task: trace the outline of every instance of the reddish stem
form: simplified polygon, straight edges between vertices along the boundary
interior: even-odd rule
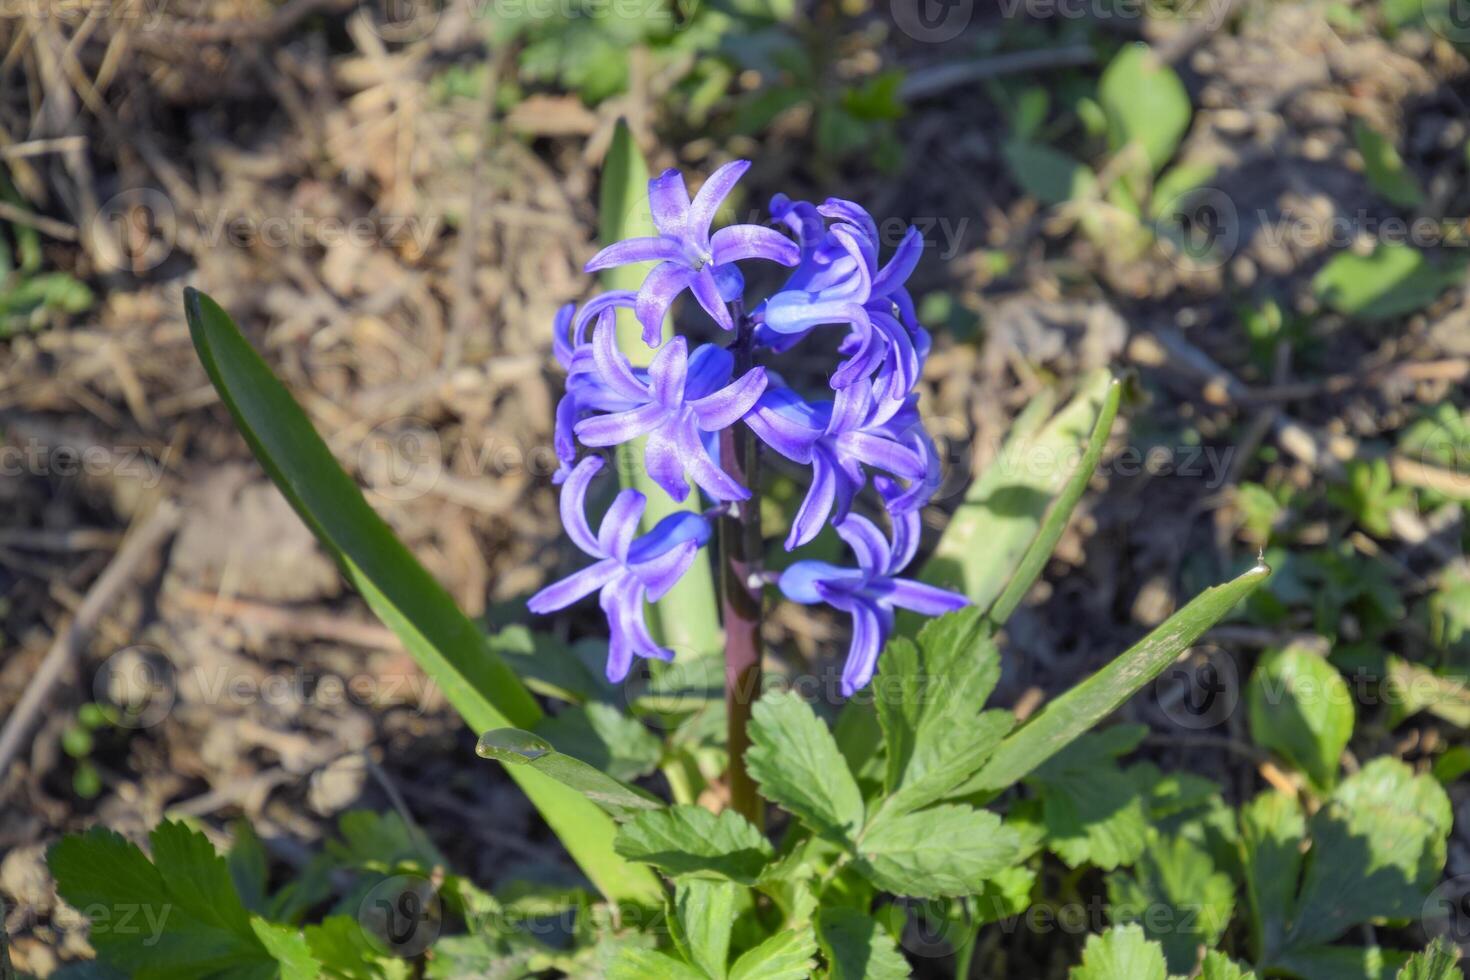
[[[721,553],[721,588],[725,645],[725,688],[728,728],[730,806],[760,828],[764,825],[762,801],[745,765],[744,755],[750,744],[748,730],[752,707],[761,689],[761,595],[759,586],[752,586],[760,566],[761,542],[756,443],[749,430],[738,424],[723,431],[720,437],[721,462],[727,474],[751,491],[751,498],[738,503],[738,513],[720,518],[718,533]],[[731,351],[735,358],[735,377],[740,377],[753,366],[753,328],[743,316]]]

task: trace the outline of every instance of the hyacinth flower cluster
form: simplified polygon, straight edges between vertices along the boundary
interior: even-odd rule
[[[935,448],[920,422],[915,389],[931,344],[905,285],[923,251],[921,237],[913,228],[883,263],[877,224],[857,203],[834,199],[818,205],[777,195],[770,204],[771,227],[738,223],[710,232],[715,215],[750,163],[738,161],[718,169],[691,200],[681,174],[670,169],[649,183],[649,199],[657,235],[610,243],[585,266],[588,273],[630,263],[655,263],[639,290],[608,292],[555,317],[553,350],[568,379],[554,422],[562,520],[573,543],[596,562],[541,591],[529,601],[533,612],[549,614],[597,592],[611,631],[607,676],[614,683],[626,677],[634,657],[669,659],[674,655],[653,640],[644,617],[644,602],[658,602],[690,567],[713,537],[712,520],[750,503],[754,489],[737,479],[742,470],[721,459],[721,433],[743,425],[767,450],[809,470],[808,488],[783,545],[789,552],[810,543],[829,522],[855,554],[855,568],[800,559],[773,580],[786,599],[804,604],[824,604],[852,617],[852,639],[842,676],[842,691],[849,696],[869,683],[900,608],[934,616],[965,606],[965,597],[901,576],[918,549],[919,513],[938,488],[939,468]],[[586,518],[587,492],[604,464],[593,452],[641,439],[649,479],[676,501],[685,501],[694,486],[712,503],[708,511],[679,510],[639,536],[646,498],[634,488],[620,491],[594,536]],[[839,332],[827,391],[814,394],[789,387],[768,362],[828,330]],[[673,303],[686,291],[719,328],[734,335],[729,345],[706,343],[693,348],[682,335],[663,341],[663,323]],[[646,344],[657,351],[646,368],[634,367],[616,343],[616,310],[633,310]],[[763,262],[791,269],[781,288],[759,302],[749,302],[740,263]],[[887,534],[853,508],[870,479],[891,531]]]

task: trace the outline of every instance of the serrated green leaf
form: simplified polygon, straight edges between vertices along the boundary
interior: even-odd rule
[[[1200,975],[1200,980],[1256,980],[1256,974],[1243,968],[1232,960],[1224,953],[1217,951],[1210,951],[1205,954]]]
[[[1355,120],[1353,126],[1354,141],[1364,161],[1365,175],[1373,189],[1390,202],[1404,208],[1416,208],[1424,202],[1424,195],[1417,178],[1406,167],[1392,141],[1360,120]]]
[[[1303,773],[1318,792],[1329,792],[1336,780],[1339,761],[1351,737],[1356,714],[1351,693],[1338,670],[1314,651],[1297,645],[1264,653],[1251,677],[1247,692],[1248,721],[1254,742],[1278,754]]]
[[[899,951],[890,934],[874,919],[854,909],[833,906],[820,911],[816,923],[816,934],[828,967],[830,980],[903,980],[911,975],[909,964]]]
[[[1133,750],[1146,732],[1142,726],[1116,726],[1080,737],[1029,776],[1026,781],[1039,795],[1048,846],[1071,868],[1090,863],[1107,871],[1134,862],[1143,851],[1148,841],[1149,821],[1137,782],[1120,768],[1116,758]]]
[[[1459,951],[1447,940],[1441,937],[1435,939],[1424,951],[1414,954],[1398,973],[1395,980],[1463,980],[1464,974],[1459,965],[1460,958]]]
[[[534,733],[512,728],[499,728],[482,734],[475,750],[479,756],[501,762],[512,772],[523,766],[530,767],[579,793],[618,820],[626,819],[639,812],[664,808],[664,802],[637,787],[625,783],[578,759],[557,751],[549,742]]]
[[[794,691],[774,691],[763,696],[753,707],[750,729],[751,746],[746,755],[746,767],[761,789],[762,795],[799,817],[818,833],[837,841],[849,841],[863,823],[864,809],[860,791],[827,726]]]
[[[337,838],[328,841],[326,851],[338,866],[364,870],[390,871],[401,865],[415,865],[424,872],[448,862],[420,828],[407,822],[402,815],[394,811],[350,810],[338,817]]]
[[[948,803],[921,811],[895,816],[880,815],[866,828],[857,844],[857,865],[862,874],[880,888],[895,895],[917,897],[964,896],[983,890],[985,881],[1018,861],[1023,845],[1020,834],[991,812]]]
[[[506,665],[489,651],[478,629],[369,506],[299,407],[219,306],[198,291],[185,290],[185,312],[194,346],[211,380],[257,459],[379,618],[392,629],[465,720],[478,733],[507,725],[534,727],[542,715],[534,699]],[[608,897],[648,904],[662,900],[657,878],[646,870],[627,865],[612,850],[613,824],[592,802],[527,766],[508,770],[588,876]]]
[[[1192,113],[1190,98],[1178,76],[1146,43],[1136,42],[1123,47],[1104,71],[1098,85],[1098,100],[1107,116],[1110,147],[1115,153],[1130,144],[1137,144],[1142,148],[1153,173],[1158,173],[1173,155],[1190,124]]]
[[[1234,885],[1228,876],[1218,871],[1206,850],[1182,838],[1154,836],[1131,873],[1115,872],[1107,880],[1111,916],[1114,922],[1139,922],[1149,937],[1161,943],[1170,969],[1176,973],[1191,974],[1196,965],[1198,947],[1214,948],[1228,925],[1234,908]]]
[[[738,958],[730,970],[729,980],[806,980],[814,969],[817,944],[814,932],[810,924],[798,928],[787,929],[767,939]]]
[[[677,883],[674,900],[676,929],[675,937],[687,959],[715,980],[722,980],[726,976],[731,933],[736,915],[737,886],[733,882],[687,879]]]
[[[1294,918],[1284,941],[1289,949],[1330,942],[1352,926],[1376,917],[1403,919],[1418,916],[1445,863],[1447,838],[1453,822],[1450,802],[1442,787],[1429,775],[1417,775],[1400,760],[1380,756],[1345,780],[1307,824],[1313,846],[1307,860]]]
[[[1139,642],[1096,673],[1042,708],[1030,721],[1007,737],[976,778],[979,786],[997,791],[1013,784],[1122,705],[1132,695],[1154,679],[1190,645],[1270,576],[1270,568],[1258,565],[1229,583],[1206,590]]]
[[[1462,282],[1468,259],[1464,256],[1454,256],[1437,265],[1423,253],[1409,245],[1387,242],[1380,245],[1367,257],[1344,251],[1333,256],[1313,279],[1313,288],[1318,297],[1331,308],[1350,317],[1366,321],[1391,319],[1414,312],[1430,304],[1446,289]]]
[[[774,856],[770,843],[756,827],[735,811],[727,809],[717,815],[699,806],[683,805],[637,815],[621,827],[615,842],[618,853],[627,858],[651,864],[672,876],[692,875],[721,877],[749,885],[755,883]]]
[[[151,834],[154,862],[117,833],[101,828],[61,839],[48,853],[48,864],[57,881],[58,894],[91,921],[90,941],[103,963],[143,980],[177,980],[233,970],[240,977],[275,977],[279,963],[262,942],[234,888],[226,861],[202,834],[181,823],[165,820]]]
[[[901,638],[893,641],[883,655],[872,689],[886,747],[885,795],[880,812],[894,815],[914,810],[949,796],[963,795],[962,783],[976,773],[1014,723],[1009,711],[980,711],[999,677],[999,656],[984,615],[973,607],[932,620],[921,632],[916,643]]]
[[[406,960],[381,953],[356,918],[348,915],[333,915],[325,918],[318,924],[307,925],[303,931],[310,953],[321,964],[322,976],[342,980],[406,980],[411,974],[411,964]]]
[[[1090,935],[1084,948],[1082,963],[1070,970],[1069,980],[1168,980],[1164,955],[1161,947],[1147,938],[1139,925],[1115,926],[1106,933]]]
[[[319,980],[323,975],[323,967],[312,954],[304,937],[292,927],[269,922],[259,916],[250,916],[250,925],[256,936],[269,954],[276,961],[280,980]]]
[[[608,969],[607,980],[710,980],[703,971],[672,956],[655,950],[633,946],[624,946],[618,950]]]

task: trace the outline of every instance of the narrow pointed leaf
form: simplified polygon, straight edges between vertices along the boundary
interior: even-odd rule
[[[1114,378],[1107,389],[1084,454],[1060,493],[1047,511],[1042,526],[1026,551],[1006,587],[990,609],[990,619],[997,624],[1004,624],[1040,575],[1053,552],[1098,465],[1119,407],[1122,390],[1122,383]]]
[[[475,751],[482,757],[501,762],[514,774],[518,767],[527,766],[584,796],[618,819],[624,819],[638,812],[663,808],[663,802],[642,790],[627,784],[576,758],[557,751],[549,742],[534,733],[512,728],[501,728],[484,733],[478,743]]]
[[[1138,691],[1157,677],[1164,669],[1269,576],[1271,569],[1260,563],[1232,581],[1206,590],[1138,643],[1089,678],[1065,692],[1004,741],[968,789],[996,791],[1013,784],[1122,705]]]
[[[1075,398],[1042,425],[1039,421],[1054,402],[1050,394],[1041,395],[1022,413],[999,455],[972,483],[919,577],[923,581],[962,592],[981,608],[989,608],[1011,580],[1043,524],[1045,514],[1073,472],[1062,463],[1073,456],[1092,430],[1112,380],[1104,369],[1085,378]]]
[[[336,461],[299,406],[221,308],[205,295],[191,289],[185,291],[185,310],[193,343],[211,380],[258,461],[376,614],[390,627],[471,727],[480,732],[509,725],[532,728],[542,716],[538,705],[513,672],[488,649],[481,633],[375,512]],[[532,768],[520,766],[508,770],[592,881],[610,898],[650,903],[661,901],[661,890],[653,873],[625,862],[611,848],[615,825],[593,802]]]

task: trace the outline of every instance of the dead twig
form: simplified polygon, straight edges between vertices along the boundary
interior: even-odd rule
[[[71,622],[58,633],[52,645],[0,733],[0,773],[7,772],[27,733],[49,697],[51,690],[67,666],[76,658],[86,639],[120,592],[130,581],[139,567],[178,527],[180,516],[178,508],[166,499],[160,502],[145,521],[127,537],[113,559],[93,584]],[[0,800],[6,792],[4,784],[0,784]]]

